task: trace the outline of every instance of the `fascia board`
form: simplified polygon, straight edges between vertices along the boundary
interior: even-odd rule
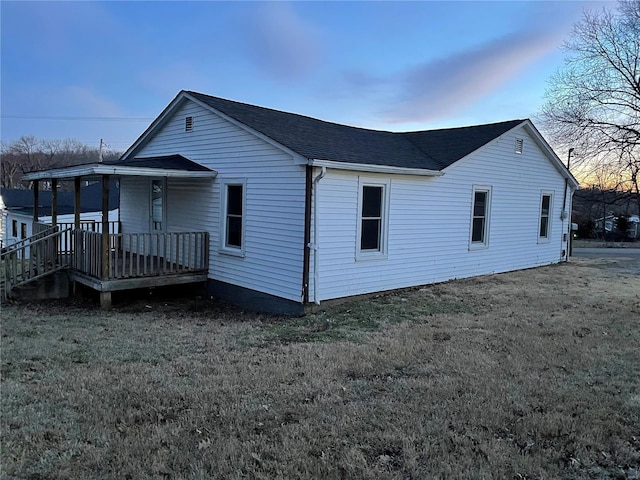
[[[580,185],[576,178],[569,171],[564,164],[530,120],[527,120],[521,124],[534,139],[539,148],[543,151],[558,171],[569,181],[574,189],[578,189]]]
[[[308,159],[293,150],[245,124],[229,116],[209,105],[184,92],[184,96],[198,105],[208,110],[249,133],[254,136],[262,140],[278,149],[283,151],[293,157],[294,163],[299,164],[306,164]]]
[[[351,171],[358,171],[375,173],[423,176],[442,176],[444,173],[440,171],[415,168],[409,168],[380,165],[363,164],[313,159],[308,161],[308,165],[315,167],[325,167],[331,169]]]
[[[115,165],[93,164],[40,171],[27,173],[23,176],[23,180],[29,181],[50,179],[54,178],[61,179],[68,179],[77,177],[81,177],[105,175],[126,176],[163,177],[182,178],[213,178],[217,175],[217,171],[193,171],[169,169],[119,166]]]
[[[184,91],[180,91],[177,95],[158,116],[124,153],[120,158],[122,160],[132,157],[145,145],[153,134],[166,123],[181,104],[186,95]]]

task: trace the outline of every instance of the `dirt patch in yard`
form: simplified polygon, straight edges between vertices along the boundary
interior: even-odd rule
[[[414,478],[625,479],[640,478],[640,277],[608,266],[608,260],[576,259],[569,263],[400,291],[342,305],[302,318],[281,318],[247,313],[202,300],[157,297],[118,306],[114,312],[101,312],[90,303],[56,302],[2,305],[1,465],[3,478],[298,478],[401,479]]]

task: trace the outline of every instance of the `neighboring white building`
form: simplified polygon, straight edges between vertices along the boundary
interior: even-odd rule
[[[0,194],[0,214],[2,246],[9,246],[33,235],[33,191],[23,189],[1,189]],[[100,205],[101,199],[101,185],[95,184],[81,188],[81,221],[86,228],[92,228],[89,224],[95,224],[95,229],[99,228],[102,217]],[[74,222],[73,203],[73,192],[58,192],[58,209],[57,224],[69,224]],[[52,223],[51,208],[51,191],[42,191],[39,195],[39,222],[48,224]],[[119,192],[114,181],[109,201],[110,208],[109,215],[109,222],[117,222],[119,218],[118,203]]]
[[[612,233],[616,230],[616,224],[618,217],[613,215],[609,215],[606,217],[602,217],[595,220],[595,227],[596,231]],[[640,218],[637,214],[628,216],[629,226],[627,233],[629,237],[635,239],[640,238]]]

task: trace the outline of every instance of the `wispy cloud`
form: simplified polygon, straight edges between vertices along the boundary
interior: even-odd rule
[[[179,60],[168,64],[148,66],[137,73],[138,78],[141,84],[144,88],[148,89],[161,98],[170,98],[181,90],[207,90],[212,81],[211,79],[206,77],[201,68],[192,62],[184,60]]]
[[[281,80],[296,80],[310,73],[318,64],[321,54],[316,30],[311,25],[306,23],[294,10],[292,4],[281,2],[268,2],[252,12],[248,20],[249,25],[242,31],[246,36],[247,47],[250,58],[253,63],[270,75]]]
[[[81,114],[107,117],[114,116],[123,116],[125,113],[121,106],[90,88],[81,86],[69,86],[60,90],[58,98],[63,98]]]
[[[493,92],[512,79],[533,63],[556,49],[559,43],[557,34],[550,32],[523,32],[504,37],[485,44],[475,49],[466,51],[410,68],[398,75],[393,82],[398,91],[395,102],[381,113],[386,121],[394,123],[435,120],[452,114]]]

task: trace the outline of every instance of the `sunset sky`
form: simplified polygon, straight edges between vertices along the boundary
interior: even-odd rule
[[[96,147],[102,137],[112,150],[124,151],[182,88],[221,97],[362,127],[399,131],[449,127],[530,117],[535,117],[541,105],[547,81],[563,60],[562,44],[585,8],[596,9],[616,3],[575,1],[459,2],[17,2],[1,1],[1,140],[6,143],[28,134],[44,139],[74,138]]]

